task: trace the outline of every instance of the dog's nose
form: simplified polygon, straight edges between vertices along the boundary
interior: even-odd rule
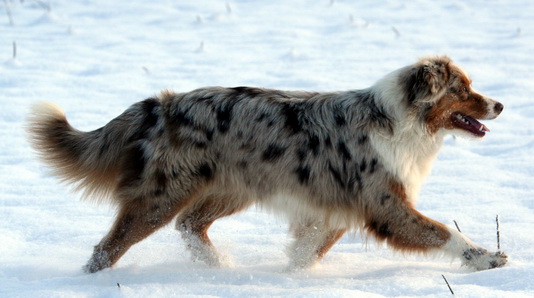
[[[504,107],[501,103],[497,102],[494,106],[494,110],[496,114],[500,114],[502,111]]]

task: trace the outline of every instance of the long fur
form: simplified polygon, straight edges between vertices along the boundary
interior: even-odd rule
[[[291,269],[307,268],[322,257],[346,231],[360,228],[396,249],[404,251],[441,251],[460,258],[473,268],[486,269],[501,266],[507,261],[503,253],[492,254],[475,245],[462,235],[437,222],[422,215],[413,208],[423,180],[428,174],[445,135],[449,133],[479,137],[486,131],[475,119],[494,119],[502,110],[502,105],[473,91],[468,76],[447,57],[432,57],[392,72],[367,89],[326,93],[285,91],[245,87],[228,88],[210,87],[177,94],[167,91],[132,106],[105,126],[92,132],[82,132],[72,128],[60,108],[47,103],[34,106],[28,121],[28,130],[32,145],[60,179],[73,184],[87,196],[117,204],[120,209],[114,226],[97,246],[85,270],[95,272],[112,265],[133,245],[177,216],[176,226],[191,249],[194,258],[215,266],[220,265],[220,259],[207,234],[208,228],[216,219],[233,214],[255,204],[287,216],[296,239],[289,252]]]

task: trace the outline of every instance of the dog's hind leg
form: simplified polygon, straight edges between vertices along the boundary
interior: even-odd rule
[[[169,222],[189,200],[182,200],[178,204],[176,200],[172,205],[167,204],[163,205],[154,200],[148,200],[141,198],[129,202],[121,206],[112,229],[109,232],[94,249],[93,255],[84,268],[87,273],[93,273],[111,266],[134,244],[142,240]]]
[[[308,223],[292,223],[291,228],[295,241],[289,249],[290,262],[288,268],[289,271],[293,271],[307,268],[312,266],[324,256],[330,249],[343,235],[347,231],[344,229],[330,229],[326,227],[321,223],[306,222]]]
[[[253,202],[246,199],[242,199],[229,195],[207,195],[201,198],[184,210],[179,216],[176,222],[176,229],[180,231],[183,238],[192,254],[193,261],[202,261],[213,267],[217,267],[221,265],[221,260],[213,244],[209,238],[207,233],[209,228],[215,220],[235,213],[248,207]]]

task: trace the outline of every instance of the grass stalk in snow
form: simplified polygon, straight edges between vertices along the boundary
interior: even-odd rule
[[[458,231],[461,233],[461,231],[456,221],[457,220],[453,220],[454,223]]]
[[[497,249],[500,250],[500,230],[499,215],[496,215],[496,224],[497,240]]]
[[[395,37],[398,38],[401,36],[400,31],[399,33],[398,29],[393,26],[391,28],[394,33],[395,33]]]
[[[9,4],[7,0],[4,0],[5,10],[6,8],[6,13],[8,17],[9,21],[9,24],[12,26],[14,26],[14,21],[12,16],[11,11]]]
[[[446,284],[450,291],[453,296],[455,295],[454,292],[451,287],[448,281],[442,273],[442,276],[444,280],[446,283]]]

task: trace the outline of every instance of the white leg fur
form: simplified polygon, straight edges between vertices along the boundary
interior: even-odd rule
[[[288,249],[289,263],[287,271],[291,272],[313,267],[319,259],[319,252],[330,232],[320,224],[307,224],[305,225],[299,225],[295,234],[296,239]]]
[[[461,233],[449,227],[448,227],[451,237],[447,243],[440,249],[450,256],[457,258],[461,258],[462,264],[476,270],[483,270],[490,269],[502,266],[507,262],[507,256],[503,253],[499,251],[494,253],[490,252],[474,243]]]
[[[191,256],[193,261],[200,261],[205,263],[211,267],[221,267],[222,263],[219,255],[215,248],[211,245],[207,243],[197,235],[193,234],[189,234],[186,232],[182,232],[182,237],[186,243],[188,248],[191,252]]]

